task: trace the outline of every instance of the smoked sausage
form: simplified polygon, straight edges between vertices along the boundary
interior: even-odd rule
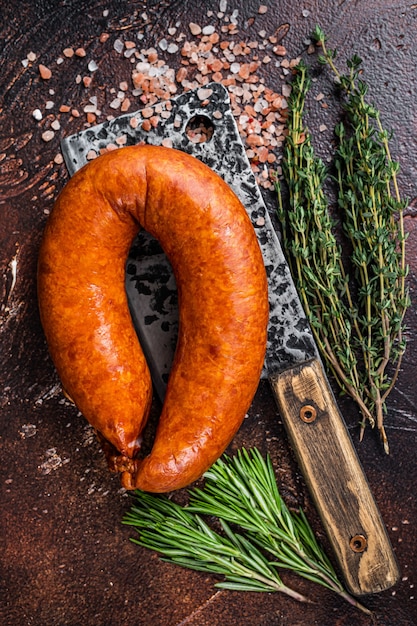
[[[224,451],[240,426],[257,388],[265,354],[268,313],[267,281],[263,261],[254,230],[243,206],[226,183],[198,159],[171,148],[148,146],[130,146],[107,153],[90,162],[75,174],[60,193],[46,226],[38,261],[38,296],[41,319],[50,353],[66,392],[103,440],[115,450],[113,464],[122,474],[122,485],[128,489],[138,488],[153,492],[165,492],[184,487],[200,477]],[[130,317],[124,285],[125,264],[132,241],[140,228],[147,230],[159,241],[172,265],[178,289],[179,311],[179,337],[164,402],[151,453],[143,459],[137,457],[152,398],[152,386],[149,371]]]

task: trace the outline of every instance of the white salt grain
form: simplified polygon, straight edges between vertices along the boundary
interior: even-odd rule
[[[113,44],[114,50],[120,54],[123,50],[124,44],[120,39],[116,39]]]
[[[42,140],[46,142],[48,142],[52,140],[54,136],[54,131],[50,130],[46,130],[42,135]]]

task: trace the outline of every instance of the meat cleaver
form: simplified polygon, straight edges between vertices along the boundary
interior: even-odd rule
[[[98,154],[111,144],[115,146],[143,143],[168,145],[191,154],[205,163],[222,177],[240,198],[252,221],[263,254],[269,282],[270,314],[267,351],[262,376],[268,378],[291,443],[347,586],[353,594],[362,595],[383,591],[396,583],[399,577],[398,567],[384,524],[325,374],[309,324],[302,307],[278,238],[247,158],[231,109],[227,90],[220,83],[211,83],[203,88],[187,92],[154,107],[158,123],[151,131],[142,129],[143,118],[140,111],[126,114],[63,139],[62,150],[70,176],[84,165],[94,152]],[[131,314],[151,371],[156,392],[163,399],[176,344],[178,325],[177,293],[172,269],[157,241],[143,230],[132,245],[126,268],[126,286]],[[202,122],[209,131],[205,141],[196,141],[192,131]]]

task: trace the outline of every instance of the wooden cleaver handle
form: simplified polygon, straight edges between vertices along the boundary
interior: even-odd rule
[[[371,594],[383,591],[395,584],[399,577],[398,567],[387,532],[348,432],[324,373],[320,361],[314,359],[269,378],[280,412],[306,482],[318,511],[348,588],[355,595]]]

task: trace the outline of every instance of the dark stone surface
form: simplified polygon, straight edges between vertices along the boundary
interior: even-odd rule
[[[36,258],[46,214],[68,177],[63,165],[52,164],[59,149],[59,138],[82,129],[85,119],[61,118],[61,128],[49,144],[40,139],[47,117],[38,125],[31,112],[49,100],[80,106],[87,104],[88,96],[75,79],[81,65],[67,63],[65,71],[56,69],[55,61],[66,46],[83,47],[98,64],[95,91],[107,105],[111,100],[107,88],[130,78],[131,66],[111,48],[116,37],[134,38],[139,30],[144,32],[143,47],[154,45],[177,22],[185,33],[189,22],[208,23],[206,15],[213,3],[199,0],[151,2],[103,0],[20,0],[0,6],[0,175],[1,353],[0,369],[1,387],[0,570],[0,623],[6,626],[109,626],[169,625],[206,626],[271,626],[376,624],[387,626],[417,625],[416,574],[417,570],[416,527],[417,520],[416,489],[417,391],[415,382],[417,355],[415,336],[417,325],[415,304],[407,314],[409,344],[398,384],[390,397],[386,421],[391,450],[389,458],[382,453],[375,434],[368,430],[362,444],[357,443],[357,409],[346,399],[340,403],[391,538],[401,568],[402,580],[393,590],[363,600],[374,612],[373,618],[366,617],[326,590],[285,574],[283,578],[316,601],[306,607],[278,594],[243,594],[214,590],[214,577],[173,567],[129,542],[131,531],[119,523],[130,502],[115,476],[109,475],[102,453],[88,424],[62,396],[46,347],[36,305]],[[293,57],[305,50],[304,40],[319,21],[342,59],[356,51],[362,58],[371,93],[382,112],[385,125],[396,130],[391,149],[401,162],[400,184],[403,194],[411,199],[406,220],[411,296],[415,302],[417,265],[416,188],[416,4],[383,0],[307,1],[303,3],[264,0],[269,9],[265,15],[258,15],[259,2],[229,0],[227,12],[239,9],[239,24],[249,42],[262,28],[271,33],[281,24],[291,24],[284,43]],[[268,386],[262,382],[250,412],[230,449],[255,445],[272,455],[282,493],[290,505],[303,505],[319,536],[326,542],[290,450]],[[311,109],[309,125],[333,124],[334,109]],[[40,80],[36,63],[40,62],[55,68],[50,82]],[[266,66],[262,71],[268,86],[279,89],[278,78]],[[318,149],[325,155],[330,146],[331,134],[322,133]],[[31,50],[37,54],[37,62],[26,69],[21,62]],[[15,285],[10,261],[18,259]],[[108,42],[98,42],[102,31],[110,34]],[[160,408],[155,400],[152,416],[156,419]]]

